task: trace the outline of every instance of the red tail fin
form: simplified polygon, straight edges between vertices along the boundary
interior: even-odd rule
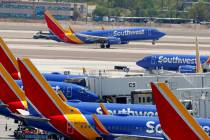
[[[209,139],[207,135],[196,121],[189,113],[185,108],[178,100],[167,86],[165,83],[161,83],[155,84],[151,83],[151,86],[156,105],[161,127],[165,133],[168,137],[169,138],[173,140],[188,139],[192,140]]]
[[[27,104],[24,92],[21,90],[17,84],[10,75],[0,63],[0,88],[1,86],[0,95],[0,99],[4,104],[8,105],[8,107],[14,114],[17,110],[18,109],[27,109]]]
[[[55,18],[51,15],[49,11],[46,11],[44,15],[45,16],[45,20],[49,29],[62,40],[66,39],[65,38],[65,30]]]
[[[39,72],[31,62],[29,59],[24,58],[23,60],[18,60],[19,68],[20,66],[20,71],[25,90],[25,93],[30,102],[42,115],[50,120],[49,122],[58,130],[65,135],[77,139],[92,139],[98,137],[98,134],[91,128],[87,127],[85,130],[81,128],[81,126],[76,123],[79,119],[79,123],[88,125],[88,123],[86,119],[80,111],[76,108],[69,106],[64,102],[62,100],[55,92],[45,79]],[[68,128],[74,129],[74,132],[70,133]]]
[[[0,36],[0,62],[6,69],[15,80],[20,79],[18,73],[19,71],[18,64],[15,57],[14,56],[6,44]]]

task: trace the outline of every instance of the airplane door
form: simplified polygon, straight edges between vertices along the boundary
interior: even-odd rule
[[[148,29],[148,37],[151,36],[151,29]]]
[[[74,129],[73,128],[69,122],[67,122],[67,133],[69,134],[73,134]]]
[[[72,97],[72,86],[68,87],[67,88],[67,94],[66,95],[68,99]]]
[[[156,56],[152,56],[151,59],[151,64],[156,64]]]

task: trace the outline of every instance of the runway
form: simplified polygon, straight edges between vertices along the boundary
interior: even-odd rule
[[[125,45],[112,45],[110,49],[101,49],[97,44],[89,45],[76,45],[72,44],[60,43],[50,40],[37,39],[32,39],[33,34],[40,30],[47,30],[46,25],[42,23],[8,23],[0,22],[0,35],[6,42],[16,57],[29,57],[39,70],[43,72],[62,72],[68,70],[72,73],[83,73],[82,68],[86,68],[87,71],[92,74],[98,74],[100,70],[105,74],[109,75],[118,74],[125,74],[125,72],[114,71],[113,69],[115,65],[125,66],[129,67],[131,71],[136,72],[141,72],[142,68],[136,66],[135,62],[142,58],[146,55],[155,54],[171,53],[184,54],[195,54],[194,35],[195,33],[193,28],[186,27],[186,28],[178,26],[176,27],[159,27],[158,29],[162,31],[166,32],[167,36],[166,36],[160,40],[154,45],[150,42],[131,42]],[[202,55],[210,55],[210,29],[202,27],[201,28],[198,33],[200,51]],[[9,132],[5,133],[4,126],[7,121],[0,118],[4,123],[0,124],[1,128],[2,135],[2,139],[10,138],[7,137],[13,133]],[[77,27],[76,30],[83,30],[91,28],[97,28],[94,26],[74,25],[74,27]],[[18,126],[14,125],[12,131]],[[9,127],[11,122],[9,122]]]
[[[76,60],[101,61],[107,61],[122,62],[126,63],[131,62],[135,64],[136,61],[142,58],[146,55],[155,54],[171,53],[184,54],[195,54],[194,50],[195,46],[194,42],[195,40],[194,34],[195,32],[193,28],[185,27],[165,27],[157,28],[160,30],[166,32],[167,35],[161,39],[154,45],[150,42],[146,41],[130,42],[129,44],[121,45],[112,45],[110,49],[101,49],[98,44],[79,45],[56,42],[51,40],[36,39],[32,39],[33,34],[41,29],[46,30],[46,25],[41,23],[37,24],[31,23],[16,23],[18,24],[10,23],[6,24],[0,23],[0,34],[8,44],[8,45],[14,53],[16,57],[29,57],[35,59],[43,59]],[[198,35],[200,51],[202,55],[210,55],[210,29],[200,26],[198,31]],[[75,30],[79,30],[85,27],[79,24]],[[95,26],[91,27],[95,29]],[[25,30],[23,29],[25,25]]]

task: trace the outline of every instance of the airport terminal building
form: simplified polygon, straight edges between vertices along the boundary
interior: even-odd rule
[[[87,4],[85,3],[73,3],[67,2],[69,3],[49,2],[44,2],[30,1],[10,0],[0,0],[0,18],[19,18],[38,19],[42,19],[44,14],[43,14],[45,10],[49,10],[57,19],[70,19],[74,17],[76,12],[77,15],[75,16],[86,17],[87,13]]]

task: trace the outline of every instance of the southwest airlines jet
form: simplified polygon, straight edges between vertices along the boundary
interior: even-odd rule
[[[83,102],[69,101],[58,92],[58,95],[67,102],[67,104],[74,107],[79,109],[82,113],[87,114],[106,114],[124,116],[157,116],[157,114],[156,109],[154,105],[148,105],[130,104],[126,104],[106,103],[99,103]],[[2,101],[1,108],[4,108],[4,110],[0,110],[0,114],[1,114],[8,117],[12,114],[10,113],[6,112],[4,111],[7,107],[10,111],[8,111],[13,113],[17,112],[17,109],[22,109],[27,110],[27,103],[24,91],[19,86],[17,81],[14,81],[10,75],[0,63],[0,87],[3,87],[0,91],[0,101]],[[24,106],[19,106],[23,104],[24,102]],[[47,82],[52,86],[49,81]],[[78,94],[76,91],[74,94]],[[30,81],[29,78],[28,81]]]
[[[123,136],[132,137],[150,138],[159,139],[164,139],[165,137],[162,133],[160,126],[159,121],[157,117],[145,117],[137,116],[139,117],[129,116],[98,115],[94,114],[90,115],[81,113],[79,109],[68,105],[60,98],[56,94],[54,90],[49,86],[47,82],[39,72],[33,66],[31,62],[27,59],[19,60],[20,73],[22,77],[25,89],[25,93],[28,101],[30,116],[21,117],[26,123],[35,127],[41,128],[48,131],[54,132],[68,138],[75,139],[113,139],[117,137],[125,137]],[[197,119],[201,126],[206,128],[210,126],[210,120],[206,119]],[[166,89],[165,85],[161,90]],[[31,83],[27,82],[30,78]],[[165,115],[169,118],[170,116]],[[33,92],[36,90],[37,92]]]
[[[15,57],[12,52],[2,38],[0,36],[0,62],[6,69],[11,75],[15,80],[16,80],[20,79],[19,74],[19,70],[16,58]],[[50,81],[63,82],[68,79],[73,78],[80,78],[88,76],[86,75],[67,75],[55,72],[53,73],[42,73],[47,80]]]
[[[62,91],[67,99],[70,100],[79,100],[89,102],[95,102],[98,100],[98,96],[97,95],[86,88],[85,87],[70,83],[64,83],[65,79],[72,78],[82,77],[85,75],[69,75],[59,74],[43,73],[43,74],[53,88],[58,91]],[[14,80],[15,78],[17,83],[22,89],[23,87],[23,85],[21,80],[16,80],[19,79],[20,79],[19,74],[19,70],[16,58],[14,56],[6,44],[0,36],[0,63],[3,65],[13,78]]]
[[[59,134],[68,137],[76,139],[95,139],[97,138],[112,139],[116,137],[122,137],[126,136],[135,137],[151,138],[158,139],[163,139],[164,137],[157,117],[132,117],[105,115],[94,115],[85,114],[81,113],[79,109],[67,105],[55,94],[48,84],[48,87],[46,82],[38,71],[32,64],[30,61],[25,59],[20,62],[19,61],[20,71],[24,70],[23,81],[29,78],[32,80],[33,86],[30,84],[26,85],[24,82],[25,90],[28,100],[28,104],[30,115],[24,116],[16,114],[12,114],[20,119],[29,125]],[[15,82],[11,82],[12,78],[6,79],[9,74],[5,75],[2,69],[1,70],[0,84],[8,85],[8,87],[5,86],[7,91],[6,93],[12,93],[10,92],[18,89],[13,87]],[[210,126],[208,119],[197,119],[204,129]],[[8,103],[7,107],[14,105],[14,103]],[[34,89],[32,87],[36,88],[39,92],[34,93]],[[22,102],[20,108],[24,108],[24,102]],[[16,94],[18,91],[15,92],[16,96],[20,99],[21,96]],[[39,101],[35,98],[39,98],[40,96],[42,97]],[[38,89],[35,87],[39,87]]]
[[[159,54],[155,55],[152,55],[146,56],[142,59],[136,62],[137,65],[149,71],[154,70],[162,69],[165,70],[174,71],[178,71],[182,73],[195,73],[196,71],[196,55],[187,55],[169,54]],[[201,65],[208,65],[210,61],[210,56],[200,56],[200,61]]]
[[[151,28],[126,28],[122,29],[102,30],[87,31],[81,32],[74,32],[71,28],[66,30],[59,23],[47,10],[44,15],[45,16],[45,20],[50,31],[52,33],[57,36],[56,41],[59,39],[60,40],[67,43],[78,44],[90,44],[99,43],[102,49],[103,48],[110,48],[110,45],[119,44],[127,44],[131,41],[144,40],[152,40],[153,44],[154,44],[156,40],[158,40],[166,34],[155,29]]]

